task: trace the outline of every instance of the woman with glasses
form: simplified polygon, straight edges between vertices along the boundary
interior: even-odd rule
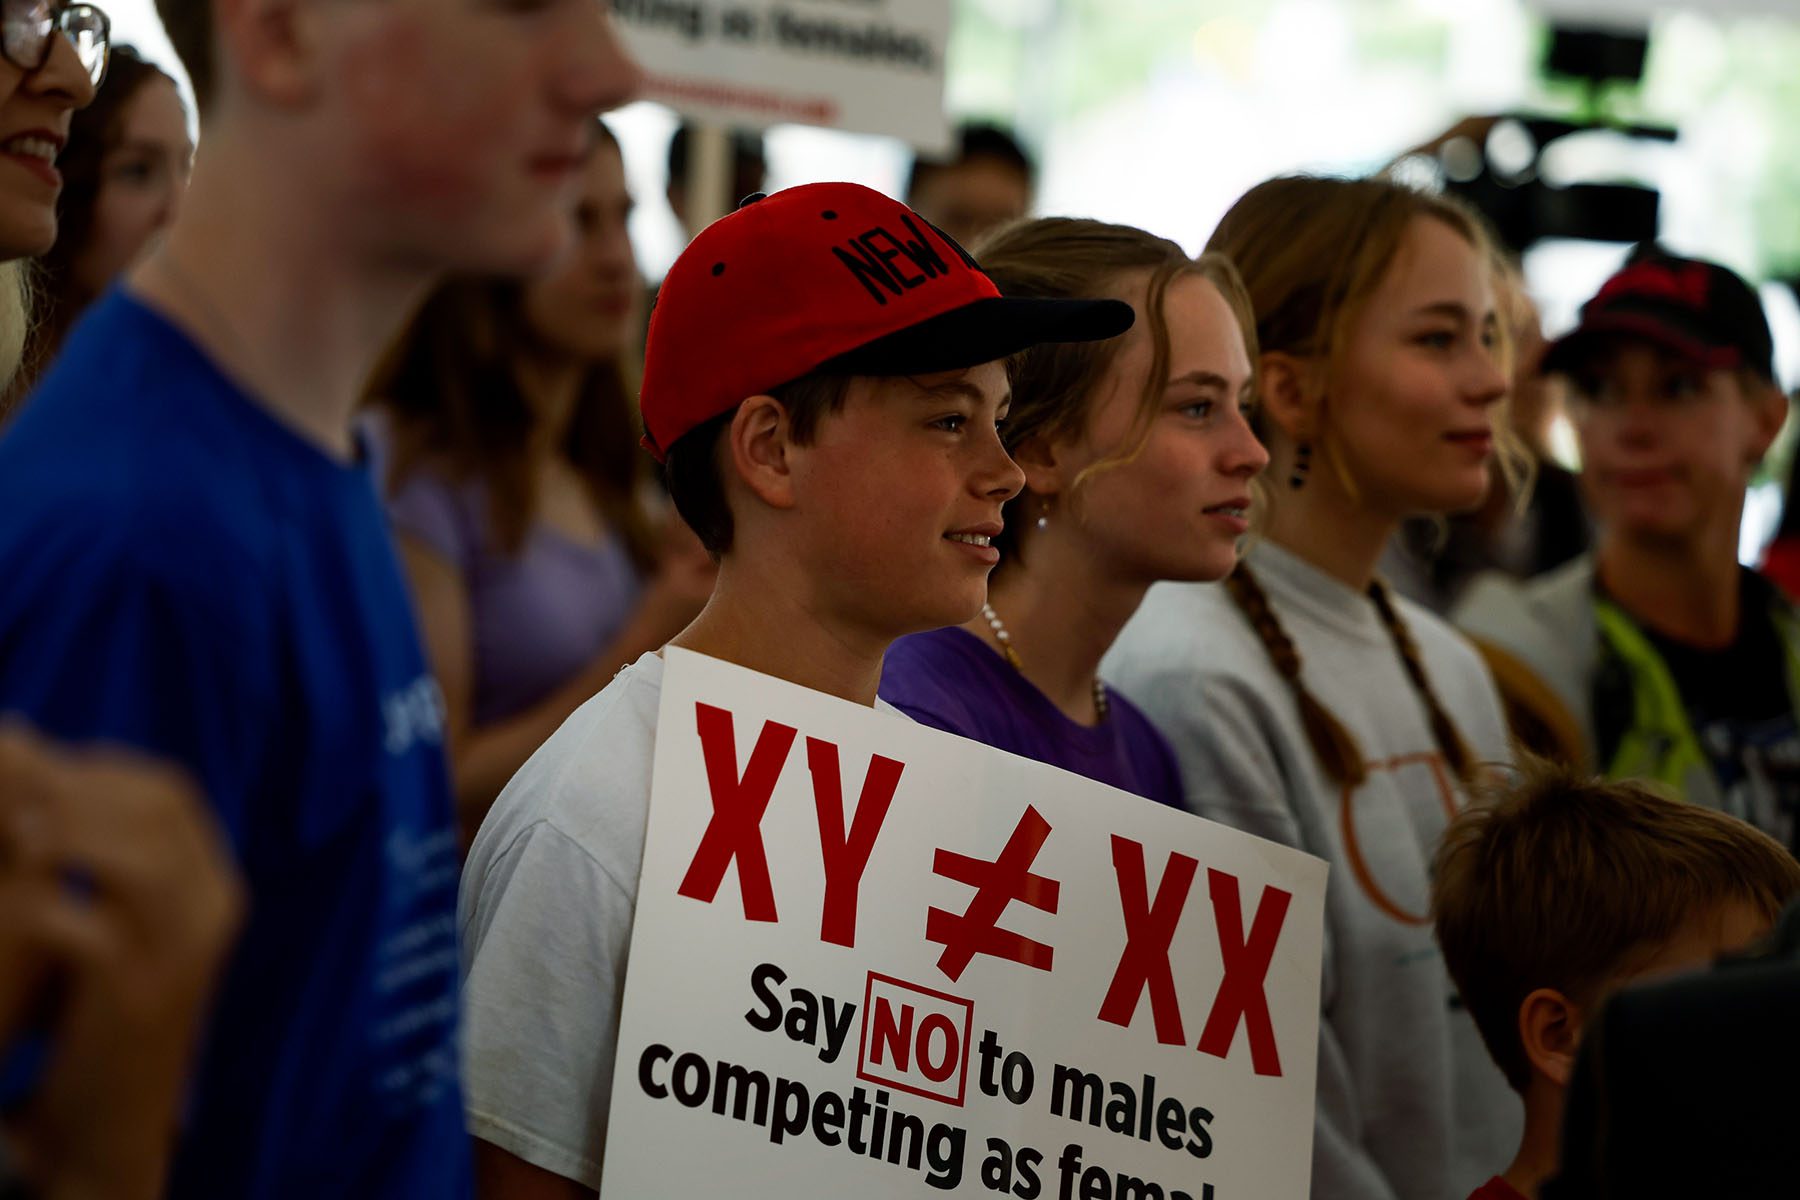
[[[39,264],[37,316],[26,351],[25,368],[15,381],[15,394],[23,394],[55,357],[73,324],[125,269],[140,258],[174,219],[186,189],[194,151],[187,112],[174,79],[128,46],[117,46],[109,54],[105,78],[93,102],[75,116],[58,166],[65,179],[58,205],[58,239]]]
[[[72,114],[92,101],[106,65],[110,23],[101,11],[86,3],[61,7],[39,0],[0,0],[0,121],[0,249],[0,396],[19,368],[29,324],[26,274],[19,260],[45,254],[57,237],[57,203],[63,180],[55,162],[68,137]]]

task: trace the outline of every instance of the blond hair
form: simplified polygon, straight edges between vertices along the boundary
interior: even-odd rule
[[[1251,300],[1236,269],[1226,257],[1212,252],[1193,259],[1175,242],[1133,227],[1077,218],[1041,218],[1007,225],[979,244],[975,252],[983,267],[1007,295],[1060,298],[1126,297],[1141,281],[1144,289],[1138,317],[1149,331],[1152,347],[1150,369],[1139,398],[1135,425],[1114,453],[1085,469],[1074,483],[1074,495],[1094,475],[1132,462],[1145,446],[1164,388],[1172,346],[1164,304],[1169,287],[1180,277],[1206,278],[1219,291],[1236,318],[1252,365],[1258,358]],[[1117,358],[1123,338],[1094,343],[1045,344],[1024,351],[1011,362],[1013,400],[1001,437],[1010,453],[1034,437],[1052,440],[1078,436],[1087,425],[1098,386]],[[1014,508],[999,539],[1003,567],[1017,557],[1019,521]]]
[[[15,388],[23,361],[27,341],[32,327],[30,275],[31,268],[27,259],[0,262],[0,422],[4,421],[19,398]]]
[[[1352,179],[1304,175],[1275,177],[1250,189],[1226,212],[1206,248],[1229,255],[1242,273],[1257,319],[1257,336],[1264,351],[1321,359],[1334,367],[1340,362],[1352,327],[1398,255],[1416,218],[1427,217],[1444,223],[1476,249],[1485,263],[1492,261],[1492,241],[1478,215],[1448,197],[1425,193],[1385,178]]]
[[[1207,249],[1227,254],[1240,271],[1256,316],[1256,339],[1264,353],[1278,352],[1323,363],[1326,390],[1340,368],[1353,327],[1401,251],[1414,222],[1422,217],[1438,220],[1469,242],[1485,263],[1493,261],[1493,244],[1479,218],[1454,200],[1422,192],[1386,178],[1350,179],[1298,175],[1273,178],[1251,189],[1233,205],[1210,238]],[[1359,786],[1368,769],[1355,738],[1306,686],[1299,654],[1251,569],[1241,563],[1225,585],[1294,695],[1309,743],[1328,777],[1344,786]],[[1410,683],[1423,704],[1437,746],[1452,769],[1466,783],[1477,778],[1478,761],[1434,690],[1413,636],[1384,585],[1377,581],[1368,592],[1397,650]],[[1523,455],[1500,421],[1495,442],[1509,458]],[[1328,456],[1352,496],[1358,493],[1339,455]]]
[[[1749,905],[1771,922],[1800,890],[1800,864],[1774,839],[1733,816],[1660,794],[1642,783],[1603,781],[1539,759],[1527,759],[1513,783],[1496,785],[1450,824],[1435,856],[1432,908],[1444,961],[1491,1054],[1516,1089],[1524,1090],[1531,1072],[1518,1029],[1519,1008],[1534,990],[1551,987],[1584,1007],[1602,995],[1608,984],[1636,972],[1687,924],[1735,902]]]

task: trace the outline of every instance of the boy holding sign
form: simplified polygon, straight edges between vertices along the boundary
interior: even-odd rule
[[[1009,400],[1004,358],[1035,343],[1112,338],[1131,325],[1131,309],[1118,301],[1006,300],[961,249],[904,206],[854,184],[815,184],[756,199],[703,232],[669,271],[651,322],[642,398],[647,446],[666,462],[676,506],[720,562],[718,585],[705,611],[673,644],[866,705],[874,705],[885,650],[898,636],[970,619],[983,603],[1002,506],[1023,483],[994,429]],[[465,870],[459,916],[466,958],[468,1104],[482,1193],[512,1197],[591,1195],[600,1182],[619,1010],[648,810],[663,660],[648,653],[573,715],[513,779],[477,836]]]

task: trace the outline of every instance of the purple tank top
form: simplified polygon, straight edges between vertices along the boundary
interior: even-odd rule
[[[516,555],[500,550],[490,528],[485,490],[478,481],[454,484],[424,468],[415,470],[387,500],[394,527],[419,541],[457,568],[467,588],[472,626],[474,677],[471,718],[482,726],[529,708],[578,673],[619,634],[638,601],[643,582],[619,539],[609,534],[599,544],[585,545],[540,522],[534,523]]]
[[[1106,688],[1110,717],[1093,728],[1073,721],[981,639],[956,626],[902,638],[891,647],[885,660],[879,695],[912,719],[1034,760],[1054,765],[1167,805],[1186,809],[1178,766],[1166,740],[1141,711],[1113,689]]]

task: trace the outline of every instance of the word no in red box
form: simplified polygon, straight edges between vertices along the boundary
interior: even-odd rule
[[[869,971],[866,985],[857,1076],[866,1082],[961,1107],[965,1101],[974,1002]]]

